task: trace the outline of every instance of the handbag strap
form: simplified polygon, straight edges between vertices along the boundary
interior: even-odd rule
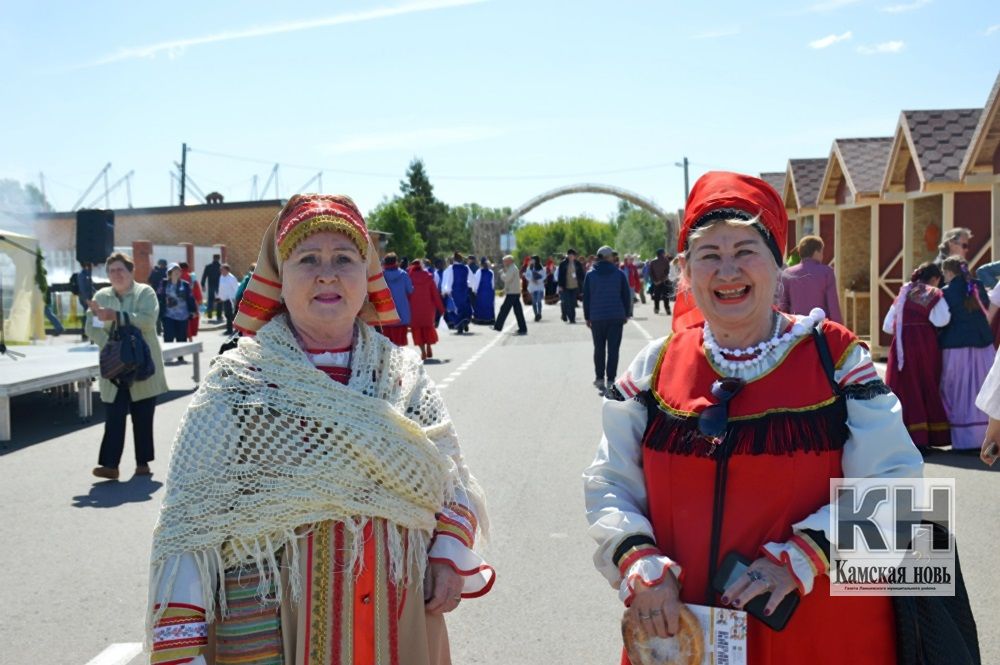
[[[822,321],[813,328],[812,333],[825,375],[835,395],[839,396],[841,393],[840,387],[835,378],[835,366],[826,336],[822,331]]]

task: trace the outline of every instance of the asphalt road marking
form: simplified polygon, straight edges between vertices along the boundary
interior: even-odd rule
[[[438,389],[445,389],[466,370],[501,340],[506,335],[513,329],[515,324],[512,320],[501,332],[497,333],[493,339],[481,348],[446,377],[436,384]]]
[[[142,652],[142,643],[115,643],[110,645],[95,657],[86,663],[86,665],[126,665],[134,658]]]
[[[635,326],[644,337],[648,341],[652,341],[654,338],[639,322],[634,319],[630,322],[635,325]]]

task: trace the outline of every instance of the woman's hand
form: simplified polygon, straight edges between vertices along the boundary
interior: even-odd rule
[[[770,615],[787,595],[798,590],[795,578],[787,568],[776,564],[769,559],[761,557],[751,564],[745,574],[741,576],[725,590],[722,599],[722,604],[730,604],[737,609],[741,609],[753,598],[764,593],[770,592],[771,596],[764,610],[764,615]]]
[[[997,459],[1000,452],[997,448],[1000,444],[1000,420],[990,417],[981,450],[980,459],[991,467]]]
[[[95,301],[91,300],[90,303],[90,307],[93,312],[95,317],[104,322],[108,322],[116,320],[117,315],[117,311],[110,308],[105,308],[101,306]]]
[[[631,605],[627,611],[633,614],[633,619],[637,620],[647,635],[666,638],[676,634],[679,630],[680,613],[682,604],[679,598],[679,586],[676,578],[672,572],[666,571],[663,582],[655,586],[648,586],[639,578],[635,580],[633,590],[634,594]]]
[[[433,613],[446,613],[455,610],[461,601],[461,594],[464,584],[461,576],[448,565],[443,563],[430,563],[427,568],[424,587],[425,605],[425,611]]]

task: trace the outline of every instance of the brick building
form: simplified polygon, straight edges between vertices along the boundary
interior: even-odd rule
[[[283,205],[284,200],[271,200],[197,205],[123,209],[115,210],[115,245],[139,247],[141,251],[136,251],[136,278],[142,281],[149,274],[150,260],[155,262],[156,257],[143,256],[141,248],[145,243],[152,245],[174,245],[189,243],[194,246],[225,246],[225,258],[240,275],[257,258],[263,233]],[[76,214],[72,212],[40,213],[36,219],[36,232],[43,250],[75,250],[76,230]]]

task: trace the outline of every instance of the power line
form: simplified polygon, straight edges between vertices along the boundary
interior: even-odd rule
[[[521,180],[558,179],[589,177],[672,168],[673,162],[660,163],[626,168],[596,171],[554,174],[487,175],[435,175],[434,180],[463,180],[467,181],[482,180],[508,180],[512,181]],[[278,161],[280,167],[313,171],[323,171],[348,175],[391,179],[398,180],[401,176],[397,173],[391,173],[349,170],[324,166],[293,164]],[[189,148],[189,151],[211,156],[251,163],[273,165],[277,162],[273,160],[235,155],[201,149]]]

